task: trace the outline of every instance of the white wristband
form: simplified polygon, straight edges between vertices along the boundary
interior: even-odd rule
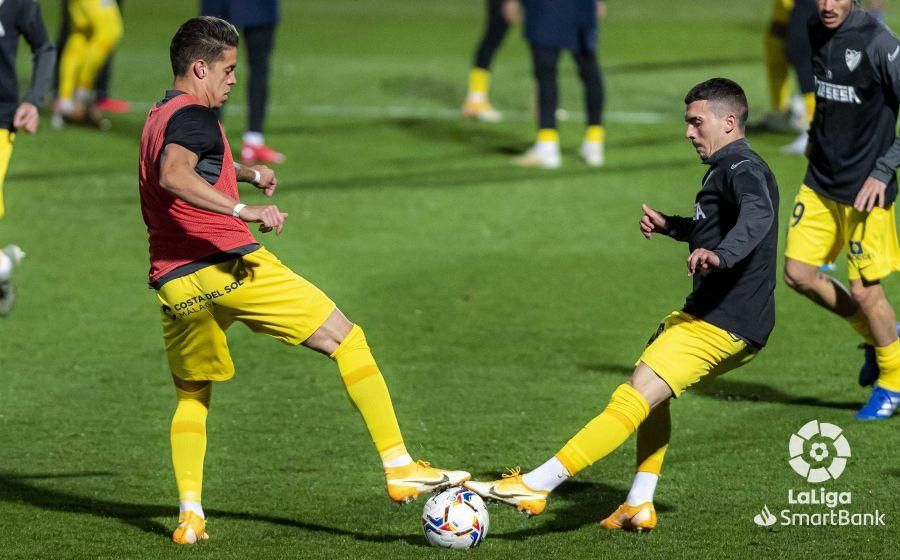
[[[243,209],[248,205],[241,203],[237,203],[234,207],[232,211],[232,216],[236,218],[239,218],[240,213],[242,209]]]
[[[257,169],[253,169],[251,168],[255,175],[254,179],[252,181],[253,184],[258,186],[260,184],[261,178],[261,173]]]

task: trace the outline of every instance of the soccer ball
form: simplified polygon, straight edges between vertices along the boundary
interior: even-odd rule
[[[449,489],[430,498],[425,505],[422,517],[422,524],[425,537],[428,543],[433,546],[458,549],[465,549],[477,546],[487,535],[489,524],[489,516],[483,500],[472,491],[459,487]]]

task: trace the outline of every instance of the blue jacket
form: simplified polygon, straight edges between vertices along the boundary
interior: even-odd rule
[[[201,0],[201,14],[213,16],[227,20],[239,28],[253,27],[259,25],[276,25],[280,20],[279,0]]]
[[[595,52],[597,48],[598,29],[596,0],[521,0],[525,13],[524,33],[527,41],[541,45],[563,48],[577,53],[588,52]]]

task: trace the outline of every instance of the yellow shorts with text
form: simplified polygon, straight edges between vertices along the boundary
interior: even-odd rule
[[[710,376],[715,377],[750,362],[758,352],[756,348],[734,334],[681,311],[677,311],[670,314],[650,340],[639,360],[648,366],[669,385],[675,397],[680,396],[683,391],[703,378]]]
[[[847,248],[848,276],[851,280],[879,281],[900,268],[900,251],[896,229],[895,205],[885,208],[875,207],[870,213],[860,212],[852,207],[823,197],[807,186],[802,185],[795,199],[789,226],[785,254],[788,258],[817,267],[835,260],[843,248]]]
[[[178,377],[187,380],[204,380],[223,381],[231,378],[235,372],[224,332],[236,321],[243,323],[255,332],[266,334],[289,345],[301,344],[322,325],[335,309],[335,304],[318,288],[292,271],[263,247],[240,258],[209,266],[188,275],[170,280],[161,286],[157,293],[160,305],[166,351],[171,371]]]

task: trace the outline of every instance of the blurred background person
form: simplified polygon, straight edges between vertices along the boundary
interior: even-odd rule
[[[521,0],[525,13],[524,34],[531,48],[534,75],[537,81],[538,97],[538,132],[535,144],[524,154],[514,160],[517,165],[550,169],[561,167],[561,157],[556,120],[558,101],[558,63],[561,50],[569,50],[578,68],[578,73],[583,85],[586,114],[586,129],[580,152],[582,158],[589,166],[598,167],[604,164],[605,131],[602,121],[604,94],[602,78],[597,57],[599,20],[605,17],[606,6],[603,0]]]
[[[115,53],[111,52],[96,78],[94,85],[96,96],[95,104],[98,110],[114,113],[127,113],[130,109],[130,102],[111,97],[110,90],[111,69]],[[56,44],[58,51],[62,51],[65,47],[70,33],[71,23],[69,15],[68,2],[64,1],[61,5],[61,15]],[[59,61],[58,59],[55,74],[54,90],[58,91]],[[124,0],[116,0],[121,15]]]
[[[51,85],[56,53],[44,23],[39,3],[32,0],[7,0],[0,4],[0,16],[2,16],[4,41],[0,41],[0,220],[4,217],[3,185],[11,156],[16,132],[21,129],[28,133],[34,133],[38,130],[39,118],[38,107],[42,102]],[[14,268],[19,265],[25,254],[19,246],[11,244],[0,250],[0,318],[9,315],[15,301],[15,293],[12,281]],[[18,78],[16,72],[16,60],[20,36],[24,38],[31,48],[32,54],[31,86],[24,97],[20,99]]]
[[[240,158],[243,163],[249,165],[256,163],[284,163],[285,156],[265,144],[264,127],[269,93],[270,63],[275,37],[275,31],[280,19],[279,0],[202,0],[201,14],[218,17],[232,23],[240,30],[247,53],[249,72],[248,81],[248,99],[249,109],[247,129],[244,133]]]
[[[53,125],[59,127],[64,121],[106,129],[108,123],[100,114],[96,106],[95,82],[101,70],[121,38],[123,31],[123,22],[117,5],[114,0],[67,0],[70,23],[69,35],[60,59],[58,98],[54,107]]]
[[[487,18],[483,34],[475,53],[473,65],[469,73],[467,96],[461,111],[463,116],[487,122],[499,122],[503,116],[489,102],[490,70],[494,56],[501,45],[506,35],[510,24],[519,23],[519,5],[517,1],[497,0],[486,0]]]

